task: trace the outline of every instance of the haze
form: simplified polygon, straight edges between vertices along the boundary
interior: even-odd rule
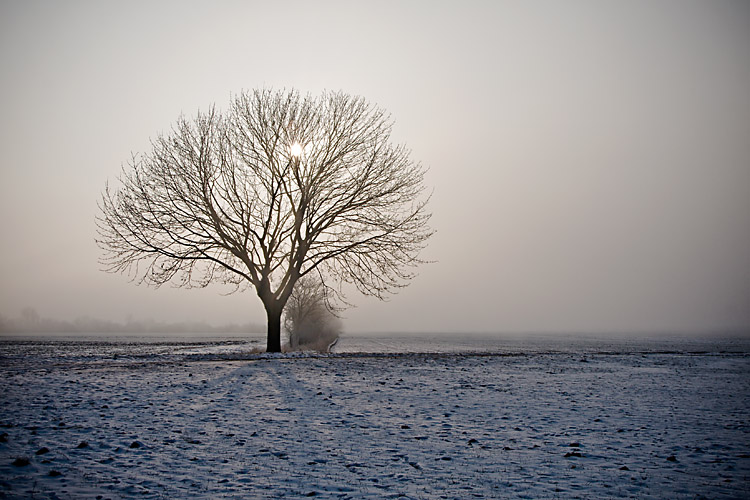
[[[264,322],[263,308],[254,293],[228,296],[220,286],[201,290],[149,289],[100,271],[95,235],[96,204],[107,180],[114,181],[132,152],[143,152],[157,133],[168,130],[182,112],[189,117],[213,104],[224,109],[232,93],[257,87],[295,88],[315,95],[328,88],[361,95],[391,112],[395,121],[394,137],[430,170],[426,180],[434,192],[432,203],[434,235],[423,257],[432,261],[409,286],[386,303],[349,294],[356,307],[345,313],[346,332],[644,332],[750,332],[750,3],[737,1],[533,2],[69,2],[1,1],[0,6],[1,109],[0,160],[0,315],[17,317],[24,307],[33,306],[42,316],[69,320],[82,316],[118,321],[131,317],[175,322],[204,320],[212,324]]]

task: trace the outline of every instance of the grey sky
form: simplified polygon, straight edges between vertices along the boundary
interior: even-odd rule
[[[148,289],[99,271],[94,222],[96,203],[107,179],[114,180],[131,153],[145,150],[153,136],[171,126],[181,112],[190,115],[214,103],[225,108],[232,92],[264,86],[291,87],[316,94],[326,88],[361,95],[393,113],[395,134],[429,170],[436,234],[423,257],[438,261],[422,268],[412,285],[385,303],[350,295],[358,307],[345,313],[347,331],[700,331],[750,328],[750,4],[742,1],[661,1],[485,2],[65,2],[1,1],[0,6],[1,129],[0,138],[0,315],[16,316],[24,306],[35,306],[41,315],[67,319],[85,315],[110,319],[207,320],[213,323],[264,321],[261,303],[253,294],[223,296],[221,287],[202,290]]]

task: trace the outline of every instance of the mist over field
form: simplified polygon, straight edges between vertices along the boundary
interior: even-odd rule
[[[728,0],[543,0],[201,1],[0,0],[0,499],[121,498],[299,498],[356,499],[531,498],[750,499],[750,2]]]
[[[260,88],[295,89],[317,96],[325,89],[360,95],[388,111],[395,122],[392,137],[429,171],[425,178],[436,233],[421,256],[428,261],[408,287],[384,303],[345,289],[354,306],[343,313],[344,332],[694,332],[750,332],[750,57],[750,5],[734,1],[540,2],[158,2],[0,2],[0,63],[3,67],[0,176],[0,313],[6,326],[30,307],[68,331],[78,318],[93,318],[84,329],[112,330],[128,323],[186,325],[266,324],[264,310],[254,291],[225,296],[231,289],[214,284],[204,289],[147,288],[101,270],[93,220],[106,182],[114,183],[132,153],[143,153],[158,134],[169,131],[179,116],[191,117],[215,104],[221,110],[240,90]]]
[[[183,322],[171,323],[152,320],[138,320],[130,318],[123,322],[86,317],[80,317],[70,321],[42,317],[34,308],[25,308],[19,317],[10,317],[0,316],[0,335],[67,335],[108,335],[112,336],[123,335],[147,335],[151,334],[183,336],[193,334],[233,334],[244,335],[262,333],[265,329],[265,325],[252,323],[214,325],[203,322]]]

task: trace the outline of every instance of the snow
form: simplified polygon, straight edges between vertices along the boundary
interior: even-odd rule
[[[250,355],[251,343],[188,343],[0,342],[0,372],[3,382],[0,410],[0,434],[7,434],[0,446],[0,498],[305,498],[636,498],[746,498],[750,496],[750,359],[744,346],[700,352],[679,345],[671,349],[601,349],[597,348],[476,350],[447,349],[434,353],[342,353],[326,356]],[[30,465],[12,465],[17,458],[27,458]]]

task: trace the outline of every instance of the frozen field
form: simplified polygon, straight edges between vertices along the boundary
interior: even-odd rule
[[[341,353],[330,357],[271,357],[246,354],[256,344],[237,340],[220,341],[0,342],[0,498],[414,498],[750,498],[750,352],[748,341],[551,341],[466,339],[460,340],[352,339],[337,346]],[[355,354],[365,349],[375,355]]]

